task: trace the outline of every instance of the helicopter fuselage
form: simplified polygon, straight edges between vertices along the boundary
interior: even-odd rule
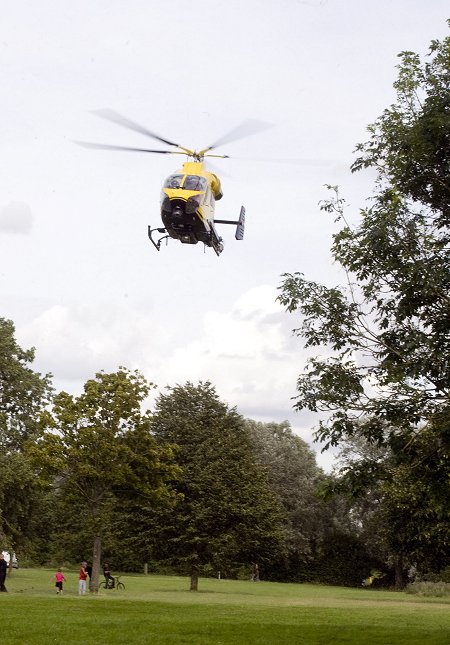
[[[240,240],[244,238],[245,216],[245,209],[242,205],[238,220],[214,219],[215,201],[221,199],[222,195],[220,180],[215,174],[205,169],[203,160],[207,157],[230,158],[226,155],[211,153],[217,147],[267,128],[268,124],[252,121],[247,121],[236,127],[209,146],[197,151],[189,149],[157,134],[113,110],[107,108],[94,111],[96,115],[113,123],[170,146],[176,150],[156,149],[80,141],[75,142],[80,145],[91,149],[160,154],[172,154],[185,155],[192,160],[184,163],[182,169],[169,176],[164,183],[161,194],[161,218],[165,228],[148,226],[148,237],[158,252],[164,239],[167,243],[169,238],[174,238],[185,244],[195,244],[202,241],[207,247],[212,247],[218,256],[223,251],[223,243],[215,228],[214,223],[236,225],[235,239]]]
[[[169,236],[186,244],[195,244],[202,241],[206,246],[212,247],[218,255],[223,249],[222,240],[218,235],[214,226],[215,201],[222,197],[220,181],[216,175],[206,170],[203,163],[198,161],[184,163],[183,168],[169,176],[164,182],[161,194],[161,218]]]

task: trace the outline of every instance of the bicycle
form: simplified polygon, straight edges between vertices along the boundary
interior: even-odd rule
[[[115,576],[117,577],[112,577],[112,582],[110,577],[108,581],[104,580],[99,585],[99,589],[108,589],[125,590],[125,586],[120,580],[120,576]]]

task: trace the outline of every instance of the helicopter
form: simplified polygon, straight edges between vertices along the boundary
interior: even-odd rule
[[[111,109],[103,109],[92,112],[97,116],[144,135],[174,148],[176,150],[161,150],[76,141],[79,145],[95,149],[162,154],[176,154],[186,156],[188,160],[165,180],[162,187],[160,204],[163,227],[148,227],[148,237],[158,252],[164,240],[175,239],[184,244],[195,244],[202,241],[206,247],[211,247],[219,257],[224,248],[223,241],[216,229],[215,224],[227,224],[236,226],[235,239],[243,240],[245,225],[245,207],[241,207],[238,219],[234,220],[215,219],[215,202],[220,200],[223,196],[220,180],[216,174],[205,167],[205,157],[229,158],[229,156],[210,152],[219,146],[271,127],[270,124],[254,120],[247,120],[207,147],[198,151],[187,148],[160,136]]]

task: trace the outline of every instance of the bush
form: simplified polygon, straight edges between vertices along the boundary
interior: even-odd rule
[[[370,556],[362,540],[355,536],[344,532],[336,531],[326,536],[321,546],[321,553],[315,560],[311,568],[309,581],[318,583],[342,586],[360,586],[362,580],[367,579],[371,571],[378,570],[382,565]],[[377,571],[377,580],[383,577],[381,572]]]
[[[436,597],[450,596],[450,584],[445,582],[431,582],[424,581],[420,582],[415,582],[408,585],[405,591],[410,594],[416,594],[421,596]]]
[[[433,582],[443,582],[450,583],[450,566],[437,573],[435,572],[431,572],[420,575],[420,581]]]

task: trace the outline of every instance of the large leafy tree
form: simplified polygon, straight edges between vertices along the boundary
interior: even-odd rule
[[[349,504],[344,495],[336,493],[343,491],[343,486],[339,487],[334,476],[327,475],[317,466],[314,453],[306,443],[293,432],[288,422],[276,423],[264,423],[246,419],[246,424],[251,432],[257,456],[267,469],[271,486],[278,498],[284,511],[284,521],[286,548],[283,560],[273,563],[271,575],[281,580],[318,581],[335,584],[357,584],[369,574],[371,565],[379,564],[378,554],[372,554],[365,544],[365,536],[359,535],[358,524],[355,520],[354,505]],[[323,498],[323,490],[333,490],[336,494]]]
[[[32,516],[37,510],[40,493],[35,474],[27,455],[27,443],[39,433],[39,420],[51,398],[52,391],[50,374],[43,376],[33,370],[31,366],[35,357],[35,349],[23,350],[15,340],[15,328],[12,321],[0,317],[0,534],[4,547],[14,550],[21,549],[31,537]]]
[[[342,444],[339,456],[336,478],[332,480],[331,490],[350,494],[352,513],[357,531],[374,557],[394,566],[396,586],[403,587],[405,579],[404,574],[411,564],[421,573],[438,572],[448,564],[448,546],[450,542],[450,517],[448,455],[445,445],[448,440],[448,429],[429,426],[424,428],[411,444],[408,450],[395,453],[386,446],[375,446],[361,437],[355,436]]]
[[[250,567],[253,562],[264,568],[265,564],[278,557],[283,545],[280,508],[270,487],[264,470],[255,457],[250,436],[242,417],[220,400],[211,384],[207,382],[196,385],[188,383],[170,388],[168,393],[159,396],[152,424],[153,432],[160,441],[178,444],[177,460],[183,472],[176,488],[181,497],[175,511],[158,518],[158,556],[190,574],[192,591],[197,589],[199,574],[213,571],[231,575],[240,567]]]
[[[396,83],[397,99],[369,129],[370,139],[357,147],[358,157],[352,169],[375,168],[377,178],[370,206],[361,210],[359,224],[353,228],[347,221],[344,201],[335,187],[333,197],[321,206],[324,210],[335,214],[341,228],[334,237],[332,255],[347,277],[347,284],[330,287],[309,281],[300,273],[284,276],[280,299],[290,311],[298,311],[302,316],[296,333],[304,338],[306,347],[321,347],[321,354],[310,360],[304,374],[299,375],[296,407],[324,412],[317,436],[327,447],[354,436],[360,436],[373,443],[386,446],[396,455],[412,459],[426,432],[443,459],[438,477],[429,481],[428,509],[433,506],[432,499],[440,499],[442,469],[449,473],[450,340],[450,40],[449,36],[442,41],[433,41],[425,63],[413,52],[400,53],[399,75]],[[435,521],[444,520],[449,508],[435,504]],[[356,488],[366,479],[372,468],[368,468],[352,481]],[[428,531],[422,530],[419,543],[430,544]],[[412,548],[419,558],[418,541],[402,549]]]
[[[325,527],[329,525],[331,511],[318,496],[318,489],[324,480],[324,474],[316,463],[314,453],[304,441],[293,433],[289,422],[275,423],[264,423],[246,419],[246,425],[251,434],[257,457],[267,470],[271,486],[277,496],[284,511],[284,522],[286,541],[286,558],[284,563],[277,563],[278,573],[283,577],[297,578],[302,575],[299,570],[314,557],[325,533]]]
[[[92,588],[97,591],[103,540],[113,531],[111,519],[116,509],[132,498],[135,504],[149,505],[159,503],[169,494],[164,481],[174,478],[176,469],[173,465],[171,445],[159,447],[150,432],[150,415],[141,411],[142,404],[152,387],[139,372],[132,372],[121,367],[117,372],[108,374],[102,372],[86,382],[82,393],[78,398],[63,392],[55,397],[52,413],[48,418],[48,428],[40,442],[34,447],[34,457],[41,466],[43,475],[50,475],[63,504],[60,509],[72,505],[72,511],[68,516],[71,522],[71,533],[85,553],[86,540],[90,540],[93,547]],[[64,519],[60,527],[64,535]]]

